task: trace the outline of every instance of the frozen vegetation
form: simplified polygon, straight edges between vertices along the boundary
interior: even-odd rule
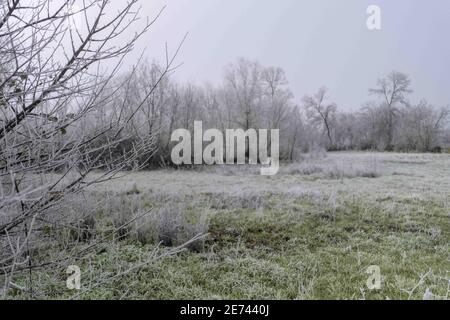
[[[320,299],[399,299],[448,298],[449,289],[450,189],[450,156],[425,154],[343,153],[306,155],[299,163],[283,165],[278,175],[273,177],[259,176],[255,167],[202,167],[195,170],[163,170],[130,174],[123,178],[107,182],[72,199],[59,209],[59,215],[78,215],[82,228],[66,234],[53,234],[51,222],[44,230],[49,238],[57,238],[60,247],[51,246],[41,251],[34,259],[56,259],[70,242],[79,241],[67,263],[81,265],[83,289],[74,296],[78,298],[185,299]],[[48,298],[73,297],[74,293],[66,289],[63,270],[36,274],[35,285],[39,296]],[[369,290],[365,284],[369,276],[366,271],[370,265],[380,266],[382,285],[380,290]],[[89,255],[77,261],[77,255],[106,237],[113,239],[105,246],[99,246]]]

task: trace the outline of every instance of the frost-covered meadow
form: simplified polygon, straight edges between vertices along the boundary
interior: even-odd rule
[[[132,173],[122,178],[107,182],[69,201],[62,214],[80,214],[80,221],[84,221],[90,237],[111,236],[116,238],[113,245],[99,249],[80,261],[74,260],[89,277],[83,279],[83,289],[76,293],[76,298],[193,299],[399,299],[448,298],[450,261],[450,154],[345,153],[307,155],[295,164],[283,165],[278,175],[271,177],[254,174],[256,167],[204,167],[193,170],[166,170]],[[40,292],[45,297],[72,297],[73,293],[65,289],[64,276],[56,272],[39,276]],[[367,268],[372,265],[379,266],[381,273],[381,290],[370,290],[367,286]],[[109,235],[108,230],[124,222],[129,221],[118,235]],[[46,254],[57,257],[59,253],[48,247]]]

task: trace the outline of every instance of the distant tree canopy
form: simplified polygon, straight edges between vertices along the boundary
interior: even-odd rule
[[[280,129],[281,157],[286,160],[294,160],[299,153],[306,152],[314,148],[323,148],[329,150],[366,150],[436,152],[442,150],[448,140],[448,131],[449,107],[436,108],[424,100],[414,104],[407,99],[412,90],[410,77],[402,73],[394,71],[382,79],[378,80],[376,88],[369,89],[369,93],[377,99],[362,106],[359,111],[350,113],[344,111],[329,98],[329,89],[322,87],[314,94],[304,96],[300,104],[296,103],[284,71],[275,67],[265,67],[257,62],[241,58],[226,67],[222,83],[217,86],[207,85],[199,86],[188,83],[180,84],[169,78],[164,79],[146,102],[137,112],[138,116],[128,123],[127,131],[138,140],[150,135],[156,135],[158,150],[148,165],[170,164],[170,152],[173,145],[170,141],[171,131],[180,128],[192,130],[194,121],[203,121],[204,128],[216,128],[223,131],[227,129]],[[101,112],[107,117],[136,112],[137,103],[150,87],[154,86],[161,73],[162,68],[156,63],[152,63],[131,74],[122,76],[134,78],[131,83],[133,95],[125,96],[111,103],[104,105]]]

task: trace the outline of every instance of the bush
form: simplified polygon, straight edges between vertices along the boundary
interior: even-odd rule
[[[191,214],[182,204],[167,204],[166,207],[158,209],[150,213],[142,219],[136,220],[134,234],[136,239],[142,244],[153,244],[157,243],[169,247],[182,245],[195,237],[195,236],[207,233],[209,228],[209,218],[205,212],[197,215]],[[204,240],[200,239],[189,244],[188,249],[195,251],[202,251],[204,244]]]

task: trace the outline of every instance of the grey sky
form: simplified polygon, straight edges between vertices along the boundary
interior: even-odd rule
[[[313,92],[323,85],[331,89],[330,96],[342,108],[348,110],[357,108],[363,103],[371,99],[368,95],[368,88],[374,86],[378,78],[395,69],[412,75],[414,92],[412,101],[424,97],[436,105],[450,104],[450,43],[447,38],[450,27],[450,1],[446,0],[370,0],[200,0],[143,0],[143,15],[153,16],[162,6],[167,5],[167,9],[150,32],[141,41],[139,50],[147,46],[149,59],[162,59],[165,41],[169,43],[169,47],[175,48],[186,32],[190,33],[178,60],[185,63],[177,72],[175,78],[181,81],[192,81],[200,84],[207,81],[218,83],[223,75],[223,67],[238,57],[254,59],[265,65],[281,66],[286,72],[292,89],[298,102],[302,96]],[[369,31],[366,27],[366,8],[372,4],[380,5],[382,12],[382,31]]]

